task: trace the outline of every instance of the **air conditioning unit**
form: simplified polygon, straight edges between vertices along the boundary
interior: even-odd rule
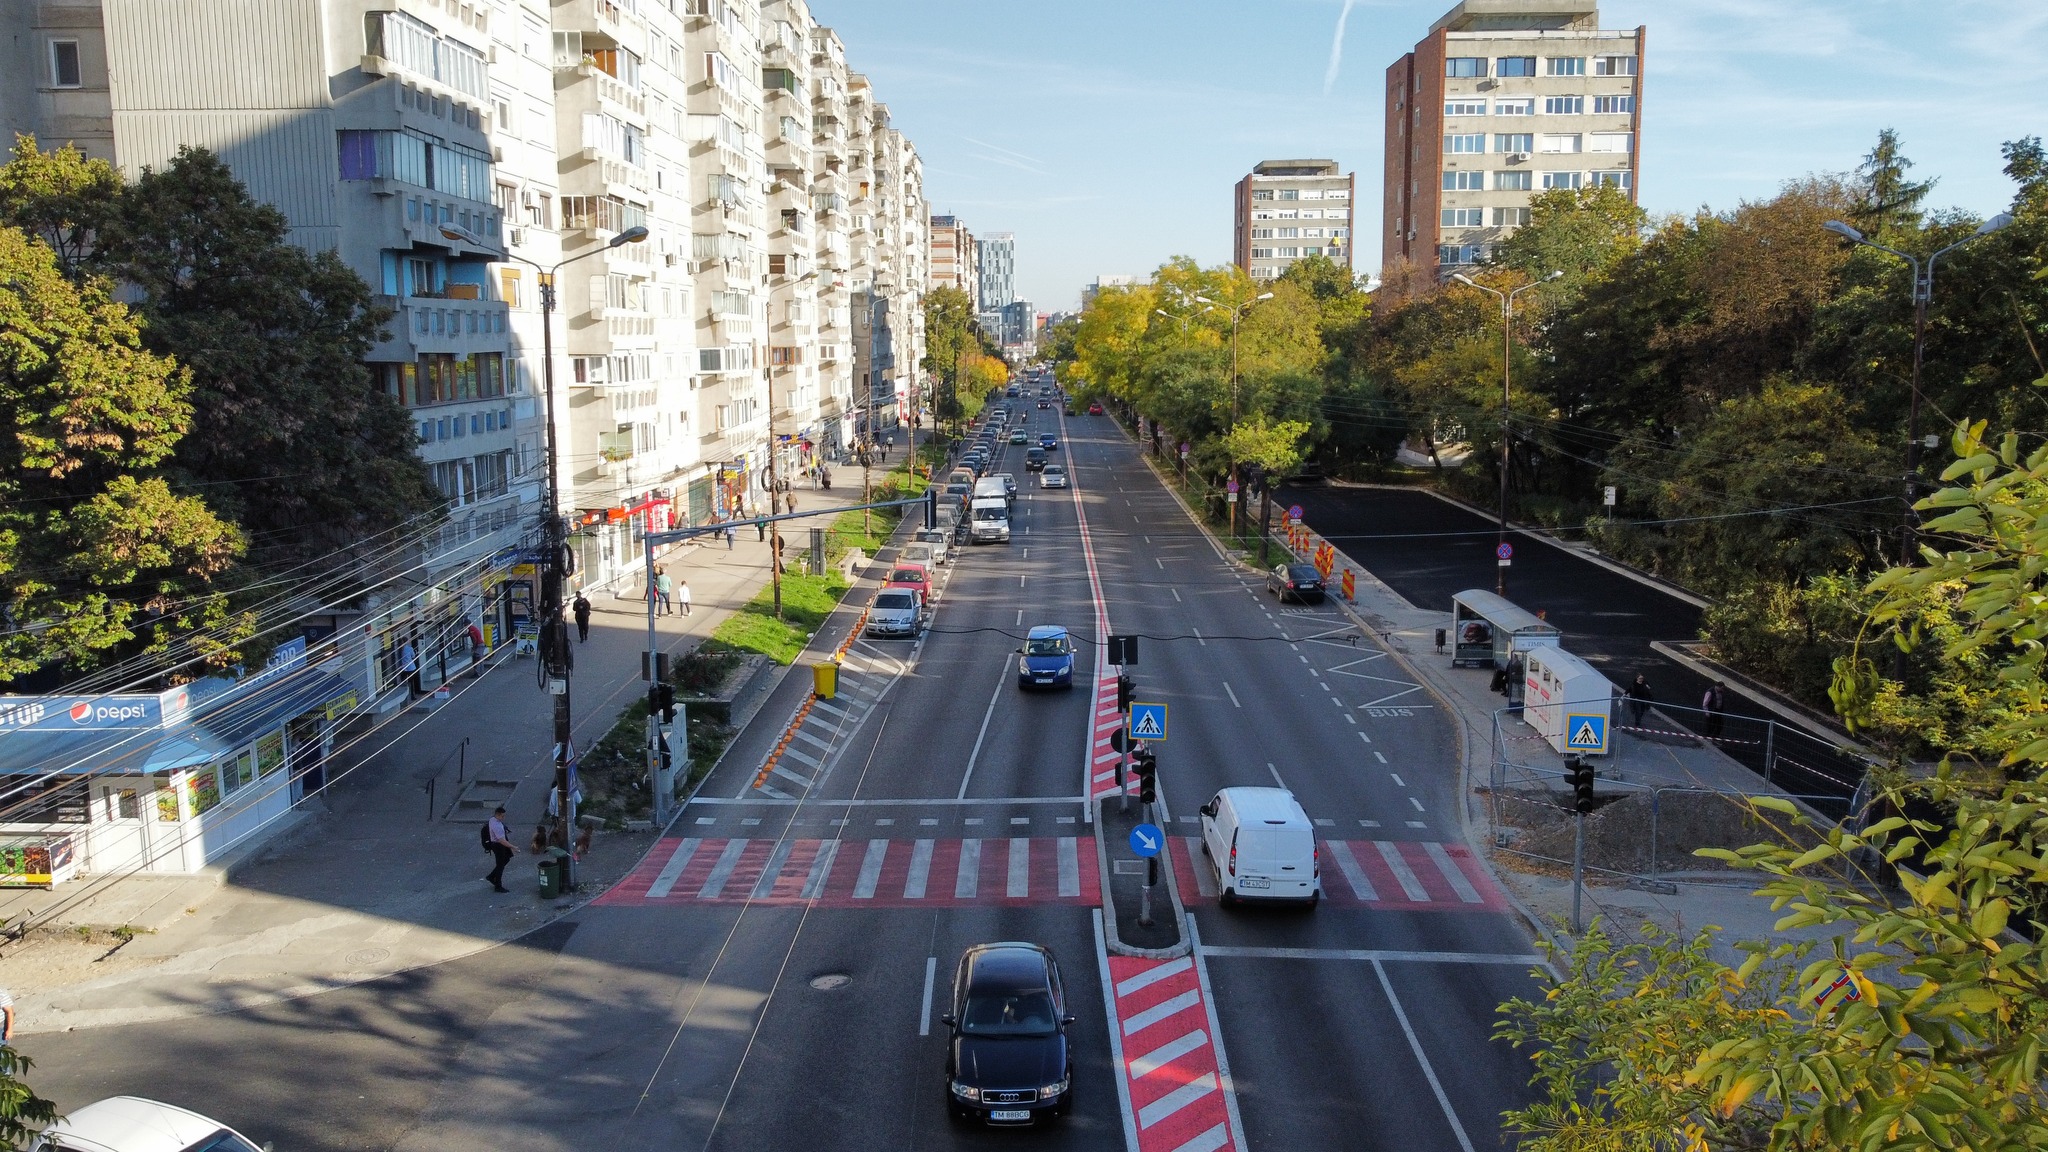
[[[510,245],[516,247],[524,244],[526,229],[519,227],[513,227],[509,229],[509,241]]]
[[[1506,162],[1512,164],[1527,163],[1530,158],[1530,154],[1526,153],[1511,153],[1506,158]]]
[[[679,262],[679,255],[675,253],[664,253],[664,261],[667,266],[676,266]]]
[[[504,150],[502,145],[493,144],[491,150],[493,162],[501,164],[504,162]]]

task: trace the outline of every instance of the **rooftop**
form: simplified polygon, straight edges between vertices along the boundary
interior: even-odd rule
[[[1281,176],[1336,176],[1341,174],[1337,161],[1326,159],[1283,159],[1262,161],[1255,165],[1251,175],[1268,177]]]
[[[1598,26],[1598,10],[1596,0],[1463,0],[1431,26],[1432,33],[1440,30],[1454,32],[1584,30],[1595,30]]]

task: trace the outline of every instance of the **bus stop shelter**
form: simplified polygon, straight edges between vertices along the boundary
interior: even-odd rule
[[[1454,598],[1451,630],[1453,667],[1488,667],[1504,670],[1513,654],[1538,647],[1555,647],[1562,641],[1559,629],[1493,592],[1474,589],[1458,593]]]

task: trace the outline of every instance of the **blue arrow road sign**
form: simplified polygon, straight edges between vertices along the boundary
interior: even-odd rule
[[[1133,703],[1131,711],[1131,733],[1134,739],[1149,740],[1165,740],[1167,736],[1167,705],[1161,704]]]
[[[1160,828],[1152,824],[1146,823],[1137,825],[1131,832],[1129,840],[1132,849],[1139,857],[1151,857],[1159,854],[1163,841],[1163,834]]]

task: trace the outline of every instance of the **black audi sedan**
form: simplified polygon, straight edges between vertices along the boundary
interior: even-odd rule
[[[1276,566],[1267,578],[1267,590],[1283,602],[1291,598],[1302,604],[1321,603],[1325,600],[1325,588],[1321,572],[1312,565],[1301,563],[1289,563]]]
[[[1057,962],[1049,949],[1027,942],[999,942],[969,946],[957,964],[950,1010],[940,1018],[950,1031],[946,1064],[947,1109],[953,1118],[1002,1125],[1022,1125],[1066,1115],[1070,1109],[1073,1065],[1066,1032],[1076,1018],[1068,1012]]]

